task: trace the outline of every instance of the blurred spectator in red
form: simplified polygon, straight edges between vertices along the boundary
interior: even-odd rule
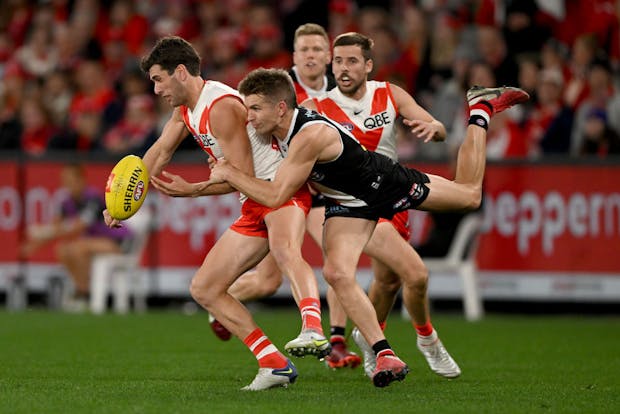
[[[573,125],[571,144],[571,154],[578,155],[583,147],[582,142],[586,135],[585,130],[587,120],[594,111],[600,111],[606,114],[607,106],[613,95],[614,91],[612,79],[611,68],[608,61],[605,57],[594,59],[587,72],[587,88],[588,94],[577,108],[575,115],[575,121]],[[604,118],[606,123],[607,117]]]
[[[518,67],[512,55],[510,55],[500,30],[492,26],[481,26],[477,28],[478,38],[478,50],[482,59],[492,67],[497,81],[497,85],[516,85],[518,81]]]
[[[240,56],[239,31],[233,28],[219,28],[210,35],[207,40],[207,48],[208,52],[202,61],[205,65],[204,72],[206,78],[216,80],[224,83],[236,89],[238,84],[249,71],[246,61]]]
[[[97,40],[96,34],[103,30],[106,27],[108,19],[104,9],[97,0],[75,0],[69,21],[70,29],[70,37],[69,41],[73,43],[72,48],[77,56],[83,59],[100,60],[102,54],[101,45]]]
[[[277,68],[288,69],[292,64],[291,54],[283,48],[283,40],[282,33],[278,26],[272,24],[269,24],[253,29],[251,40],[250,53],[248,59],[248,70],[251,70],[262,67],[267,68]]]
[[[3,28],[10,37],[14,47],[18,47],[22,45],[25,40],[32,19],[33,9],[28,0],[4,0],[2,6],[3,12],[8,18],[5,29]]]
[[[124,47],[131,55],[138,56],[142,54],[142,47],[148,33],[148,22],[145,17],[137,13],[135,9],[135,2],[130,0],[115,0],[110,7],[108,24],[97,33],[98,39],[105,49],[106,44],[111,41],[116,41],[122,43]]]
[[[156,119],[154,111],[154,103],[153,98],[149,95],[135,95],[128,98],[123,118],[103,136],[102,145],[107,152],[113,154],[122,155],[131,153],[140,156],[150,147],[157,138],[156,127]]]
[[[226,24],[225,17],[225,9],[229,6],[222,1],[216,0],[201,0],[195,5],[196,9],[196,14],[199,21],[201,31],[203,35],[213,33]]]
[[[24,80],[23,75],[19,66],[16,62],[12,61],[4,65],[4,70],[2,78],[0,82],[0,148],[17,150],[20,146],[19,140],[20,132],[20,127],[18,119],[18,113],[23,99],[24,91]]]
[[[518,58],[521,53],[538,53],[543,45],[550,36],[550,29],[540,24],[540,12],[536,0],[519,0],[506,2],[505,21],[503,28],[503,35],[506,41],[506,45],[509,51]]]
[[[68,77],[66,72],[60,70],[56,70],[45,77],[43,86],[42,99],[44,105],[50,116],[51,121],[57,128],[62,126],[68,121],[69,108],[72,100],[73,94]]]
[[[569,78],[566,85],[564,95],[564,101],[575,110],[584,101],[589,93],[588,89],[587,74],[591,63],[595,57],[597,48],[596,43],[596,39],[590,34],[584,34],[577,38],[572,46],[570,60],[568,65],[569,71]]]
[[[20,110],[19,118],[21,127],[20,146],[24,153],[33,156],[40,156],[46,152],[50,138],[55,134],[55,126],[51,123],[49,115],[42,102],[34,97],[23,100]]]
[[[617,5],[617,1],[613,0],[572,0],[568,1],[564,1],[564,16],[559,18],[553,31],[554,36],[569,47],[572,47],[579,37],[585,34],[591,34],[594,39],[595,47],[606,51],[615,65],[617,64],[620,58],[620,35],[618,26]]]
[[[28,35],[27,40],[15,53],[16,58],[24,72],[30,77],[43,77],[55,69],[58,63],[58,53],[54,46],[51,28],[42,25],[32,27]]]
[[[568,48],[564,45],[554,38],[550,38],[542,47],[540,54],[540,61],[542,69],[548,69],[555,70],[561,73],[565,83],[570,77],[570,72],[567,63]]]
[[[328,18],[329,26],[327,31],[330,38],[332,40],[337,36],[343,33],[354,31],[359,31],[355,18],[357,12],[354,1],[350,0],[330,0],[328,8]]]
[[[81,61],[76,70],[74,79],[77,89],[69,109],[70,121],[70,126],[74,126],[73,118],[81,111],[96,112],[103,114],[115,98],[115,94],[108,81],[100,61],[92,60]]]
[[[58,58],[57,65],[57,69],[67,70],[71,70],[77,66],[79,60],[78,51],[79,43],[75,38],[72,27],[67,23],[61,23],[55,25],[53,30],[54,46],[56,50]]]
[[[536,58],[534,55],[522,55],[518,62],[519,73],[518,74],[518,87],[526,91],[530,96],[530,100],[524,105],[528,106],[535,105],[537,98],[537,88],[540,68]]]
[[[524,133],[525,141],[530,143],[529,157],[537,157],[544,154],[568,154],[570,146],[570,140],[573,117],[573,110],[564,104],[562,97],[562,93],[564,81],[562,74],[558,69],[543,69],[539,73],[536,91],[537,101],[529,116]]]
[[[74,107],[74,111],[71,115],[71,119],[70,124],[60,131],[50,139],[48,147],[51,150],[67,150],[81,152],[95,151],[100,149],[100,139],[102,128],[102,116],[100,110],[89,101],[82,101]]]
[[[390,16],[385,8],[373,6],[367,6],[360,9],[357,14],[356,19],[359,32],[368,36],[372,36],[376,30],[390,26]]]
[[[451,77],[439,85],[430,107],[430,112],[445,126],[449,136],[452,135],[452,129],[455,123],[461,120],[459,113],[462,112],[466,101],[466,91],[468,87],[466,78],[469,72],[469,67],[475,60],[475,54],[471,48],[464,46],[458,46],[453,57],[452,66]]]
[[[171,35],[179,36],[190,41],[200,36],[200,31],[199,22],[196,15],[193,13],[190,0],[173,0],[165,2],[164,13],[158,16],[151,26],[151,29],[156,37],[161,37]]]

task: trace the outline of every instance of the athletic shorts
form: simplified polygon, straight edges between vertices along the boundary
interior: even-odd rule
[[[326,205],[325,216],[326,220],[332,217],[343,217],[358,218],[377,221],[381,218],[391,220],[397,213],[416,208],[426,200],[430,191],[429,187],[425,185],[431,181],[426,174],[413,169],[407,169],[403,168],[403,179],[398,183],[392,183],[392,188],[386,188],[385,194],[392,194],[392,196],[382,199],[375,197],[374,199],[365,201],[371,205],[355,207],[345,206],[330,198],[326,194],[325,201]]]
[[[289,201],[276,208],[272,208],[264,206],[248,198],[242,205],[241,210],[241,216],[231,225],[230,229],[238,233],[249,236],[267,238],[268,236],[267,227],[264,220],[265,216],[274,211],[287,206],[296,206],[302,209],[306,216],[311,209],[311,195],[308,188],[305,184]]]
[[[391,220],[380,218],[378,223],[387,222],[391,223],[401,236],[404,240],[408,242],[411,236],[411,231],[409,225],[409,211],[407,210],[396,213]]]

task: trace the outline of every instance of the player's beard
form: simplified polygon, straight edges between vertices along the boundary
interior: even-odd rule
[[[354,97],[361,87],[365,81],[365,80],[361,81],[357,80],[354,79],[349,76],[350,82],[350,86],[342,86],[340,79],[338,82],[338,86],[341,92],[346,96],[350,97]]]

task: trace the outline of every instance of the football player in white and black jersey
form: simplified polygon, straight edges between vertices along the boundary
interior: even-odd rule
[[[322,26],[310,22],[298,27],[295,32],[293,57],[294,65],[289,72],[294,84],[298,104],[312,98],[319,98],[325,96],[327,92],[336,86],[335,80],[328,68],[330,60],[330,48],[328,35]],[[272,262],[270,266],[264,261],[261,265],[243,274],[228,290],[232,296],[243,302],[270,296],[276,292],[282,283],[282,271]],[[332,368],[357,367],[361,362],[361,358],[348,349],[345,339],[346,313],[330,289],[327,298],[330,316],[330,342],[333,350],[324,360]],[[322,237],[324,214],[324,203],[322,195],[315,192],[312,198],[312,207],[306,218],[306,228],[312,239],[320,246]],[[211,318],[211,327],[218,338],[225,340],[230,339],[230,334],[216,319]]]
[[[371,57],[373,41],[361,33],[345,33],[335,39],[333,45],[333,70],[338,86],[324,97],[308,101],[303,105],[313,109],[342,125],[367,149],[384,155],[398,162],[396,129],[401,117],[419,121],[413,131],[419,138],[428,141],[443,141],[446,136],[446,129],[424,109],[402,87],[386,82],[367,79],[374,67]],[[428,272],[422,260],[409,243],[410,235],[408,210],[397,212],[391,220],[381,218],[363,251],[371,257],[374,279],[368,290],[368,295],[375,308],[381,328],[385,330],[386,322],[402,284],[403,304],[412,317],[413,326],[417,334],[417,344],[433,372],[448,378],[458,377],[462,371],[446,350],[431,322],[427,291],[428,281]],[[354,330],[352,336],[363,352],[365,373],[370,377],[374,371],[376,362],[374,353],[358,330]]]
[[[285,345],[286,351],[296,356],[311,354],[321,358],[330,353],[331,347],[322,332],[320,300],[316,278],[312,269],[300,253],[305,231],[305,218],[310,208],[311,196],[307,187],[302,187],[277,207],[267,207],[241,195],[241,215],[212,247],[192,279],[190,290],[192,297],[250,349],[258,361],[259,369],[255,379],[243,389],[252,391],[287,385],[297,378],[296,368],[271,342],[255,322],[246,307],[228,293],[228,289],[238,277],[265,258],[267,265],[272,267],[274,260],[291,281],[302,316],[302,329],[300,335]],[[159,138],[148,150],[143,158],[154,186],[167,195],[193,197],[228,193],[236,190],[228,184],[212,184],[207,182],[189,183],[181,177],[163,171],[178,146],[189,131],[203,150],[214,160],[225,159],[240,170],[261,180],[273,180],[277,167],[284,159],[270,136],[259,135],[247,121],[247,112],[237,91],[221,83],[203,79],[200,75],[200,57],[190,43],[179,37],[171,36],[160,39],[141,63],[141,67],[153,82],[155,93],[165,99],[174,109]],[[114,226],[119,223],[104,212],[107,225]]]
[[[480,205],[484,173],[486,132],[492,115],[529,99],[526,92],[513,87],[491,88],[474,87],[468,91],[470,114],[466,136],[458,154],[455,179],[451,180],[404,167],[385,156],[365,149],[354,136],[343,127],[311,110],[298,108],[293,84],[288,73],[278,69],[258,69],[249,73],[238,86],[248,112],[248,120],[261,135],[272,135],[286,152],[273,181],[261,181],[236,168],[224,159],[215,164],[209,182],[214,183],[227,182],[257,202],[270,206],[277,206],[293,194],[309,180],[312,186],[326,197],[326,209],[323,239],[324,261],[323,276],[334,289],[349,318],[354,322],[376,355],[376,367],[371,379],[376,387],[384,387],[396,380],[403,380],[408,372],[408,366],[395,355],[381,330],[372,303],[355,280],[355,272],[359,258],[380,218],[390,219],[398,212],[411,209],[442,211],[475,209]],[[405,119],[404,123],[415,130],[425,121]]]

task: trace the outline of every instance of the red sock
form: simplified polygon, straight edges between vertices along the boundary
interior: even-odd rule
[[[379,325],[382,331],[385,331],[386,326],[387,322],[388,321],[381,321],[383,322],[379,322]]]
[[[248,335],[243,341],[248,348],[252,351],[259,363],[259,367],[263,368],[267,367],[272,368],[284,368],[287,364],[287,360],[270,341],[260,328],[256,328],[253,332]]]
[[[320,303],[319,299],[309,297],[301,300],[299,306],[302,318],[302,330],[311,329],[319,333],[323,333],[321,322],[321,312]]]
[[[430,321],[423,325],[415,325],[414,323],[414,327],[417,333],[422,336],[429,336],[431,335],[433,331],[433,327]]]

